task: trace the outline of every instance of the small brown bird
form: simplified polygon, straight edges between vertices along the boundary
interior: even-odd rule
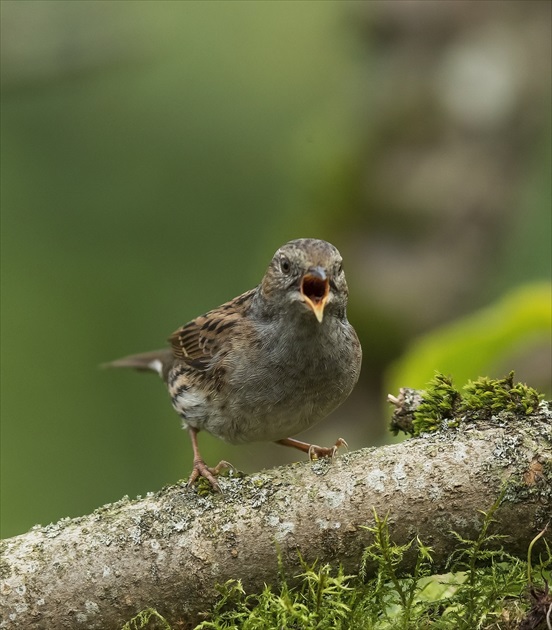
[[[255,288],[193,320],[174,332],[169,339],[172,348],[127,357],[107,364],[111,367],[127,367],[158,372],[167,385],[173,406],[190,435],[194,456],[189,486],[200,476],[205,477],[215,490],[219,489],[215,477],[228,462],[221,462],[213,469],[206,465],[198,451],[197,432],[204,430],[230,443],[273,441],[308,452],[311,458],[333,456],[339,446],[346,444],[341,438],[330,448],[319,447],[287,437],[299,433],[325,417],[348,397],[359,377],[362,353],[359,340],[346,315],[348,291],[340,253],[328,242],[310,238],[289,241],[276,252],[260,284]]]

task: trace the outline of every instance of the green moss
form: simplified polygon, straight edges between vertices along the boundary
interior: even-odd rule
[[[508,376],[502,379],[491,379],[487,377],[481,377],[475,381],[471,381],[463,387],[462,402],[459,412],[468,414],[481,413],[487,417],[503,411],[524,415],[528,415],[535,412],[542,397],[536,390],[522,383],[514,384],[514,373],[512,370]]]
[[[211,618],[197,626],[196,630],[218,630],[234,628],[243,630],[282,628],[321,629],[344,628],[351,611],[347,603],[352,589],[349,585],[352,576],[346,576],[340,568],[334,573],[328,565],[319,568],[304,565],[304,572],[298,576],[301,585],[295,588],[289,587],[285,580],[277,593],[267,585],[260,594],[247,596],[244,591],[240,580],[230,580],[220,587],[221,598],[212,612]]]
[[[197,495],[203,497],[215,494],[216,490],[212,486],[208,479],[201,476],[196,479],[194,486],[194,489]]]
[[[445,427],[457,427],[463,421],[489,418],[500,413],[508,413],[525,416],[536,412],[540,401],[544,397],[534,389],[522,383],[514,383],[514,374],[513,370],[506,378],[494,379],[483,377],[468,382],[460,391],[454,387],[452,379],[437,372],[423,393],[422,401],[413,413],[412,427],[407,431],[416,436],[424,432],[435,431]]]
[[[434,377],[428,384],[419,407],[414,413],[413,426],[414,435],[418,435],[423,432],[428,432],[437,430],[442,427],[444,421],[456,425],[455,414],[459,405],[461,398],[460,392],[454,388],[451,378],[437,372]]]
[[[154,608],[147,608],[131,619],[120,629],[123,630],[172,630],[170,625],[165,618],[160,615]]]

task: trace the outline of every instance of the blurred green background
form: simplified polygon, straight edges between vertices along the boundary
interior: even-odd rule
[[[75,2],[2,0],[1,215],[2,230],[1,533],[5,537],[64,516],[77,516],[126,494],[134,497],[188,476],[192,450],[156,376],[99,370],[98,365],[126,354],[158,348],[176,327],[258,283],[276,247],[292,237],[313,236],[331,240],[343,253],[351,290],[349,317],[360,334],[365,354],[361,382],[347,403],[304,437],[323,445],[342,434],[353,448],[387,441],[385,397],[390,387],[423,385],[436,369],[466,378],[516,371],[516,377],[550,393],[551,365],[550,319],[551,239],[550,3],[537,1],[413,2]],[[199,444],[208,463],[225,458],[246,472],[295,460],[298,455],[274,445],[229,446],[203,433]]]

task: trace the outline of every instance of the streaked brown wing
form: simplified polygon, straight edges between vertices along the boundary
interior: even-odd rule
[[[174,332],[169,338],[175,358],[183,360],[194,368],[202,370],[207,369],[211,360],[224,346],[231,337],[236,323],[243,319],[249,307],[256,289],[253,289],[193,320]]]

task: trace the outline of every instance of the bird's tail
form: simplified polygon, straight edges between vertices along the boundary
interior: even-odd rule
[[[173,357],[171,348],[128,356],[114,361],[102,364],[101,367],[106,368],[131,368],[143,371],[152,371],[156,372],[163,377],[164,371],[168,365],[172,362]]]

